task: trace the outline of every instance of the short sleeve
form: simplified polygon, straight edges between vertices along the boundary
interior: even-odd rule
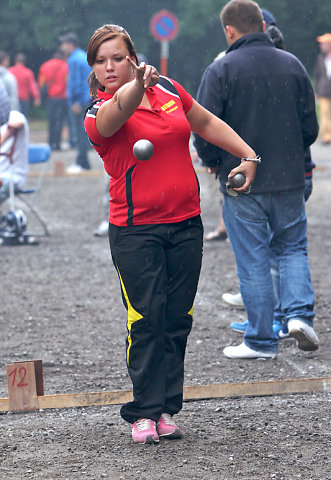
[[[185,114],[189,112],[192,107],[193,103],[193,99],[191,95],[176,81],[172,79],[171,80],[171,81],[177,90],[180,96]]]
[[[91,105],[87,110],[84,121],[84,126],[89,139],[93,146],[100,146],[105,143],[106,139],[100,135],[97,129],[96,124],[96,116],[99,109],[103,102],[102,100],[98,102]]]

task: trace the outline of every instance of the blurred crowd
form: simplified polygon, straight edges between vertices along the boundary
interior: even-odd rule
[[[89,88],[87,80],[91,70],[87,63],[86,52],[79,48],[79,40],[77,35],[73,33],[66,33],[59,38],[59,49],[53,53],[52,57],[41,65],[37,76],[27,64],[27,56],[23,53],[16,54],[12,63],[8,53],[0,50],[0,83],[7,93],[9,98],[11,111],[20,111],[28,120],[31,114],[31,106],[44,109],[47,115],[48,129],[48,143],[52,150],[59,150],[71,148],[77,148],[77,156],[76,163],[68,167],[69,173],[78,173],[82,170],[91,168],[86,154],[90,146],[84,130],[83,121],[85,110],[90,102]]]
[[[79,37],[74,33],[67,33],[59,38],[59,48],[53,53],[52,57],[41,65],[37,76],[27,64],[27,59],[25,53],[17,53],[12,60],[7,52],[0,50],[0,81],[7,91],[10,101],[11,110],[18,110],[28,119],[31,112],[31,104],[46,110],[48,123],[48,142],[52,150],[58,150],[77,147],[79,151],[79,157],[75,165],[71,167],[71,173],[78,173],[83,169],[89,169],[90,167],[85,151],[88,147],[85,140],[85,134],[81,128],[83,111],[90,102],[87,78],[90,72],[90,68],[87,63],[85,52],[79,48]],[[314,84],[320,119],[320,137],[323,144],[329,144],[331,140],[331,34],[327,33],[316,38],[320,49],[313,73]],[[68,132],[66,142],[62,141],[64,129]]]

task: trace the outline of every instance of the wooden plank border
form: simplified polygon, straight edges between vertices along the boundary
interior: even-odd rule
[[[313,393],[317,391],[331,391],[331,377],[325,378],[311,378],[285,379],[257,382],[236,383],[193,386],[188,386],[184,388],[184,400],[192,400],[218,398],[252,396],[262,396],[299,393]]]
[[[221,384],[190,386],[184,387],[184,401],[201,400],[205,399],[254,396],[263,396],[298,393],[313,393],[319,391],[331,391],[331,377],[321,377],[319,378],[305,378],[273,380],[269,381]],[[94,392],[70,394],[62,394],[38,396],[38,401],[39,409],[51,409],[110,405],[119,405],[132,400],[132,391],[106,391],[102,392]],[[9,402],[9,398],[0,398],[0,412],[5,412],[10,411]]]

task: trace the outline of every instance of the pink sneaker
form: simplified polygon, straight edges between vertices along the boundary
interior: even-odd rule
[[[132,438],[135,443],[147,444],[151,444],[159,442],[159,437],[156,428],[156,422],[150,419],[145,418],[141,418],[134,422],[131,427],[132,429]]]
[[[159,437],[166,437],[170,439],[178,439],[182,437],[183,433],[181,429],[176,425],[170,414],[164,413],[163,413],[159,419],[157,423],[156,427]]]

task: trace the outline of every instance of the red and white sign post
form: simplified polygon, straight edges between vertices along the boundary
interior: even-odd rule
[[[169,55],[169,41],[173,40],[177,36],[179,29],[179,25],[177,17],[174,14],[164,9],[154,14],[150,22],[150,29],[152,34],[156,40],[160,41],[161,48],[160,57],[160,74],[166,76],[167,74],[167,66]]]

